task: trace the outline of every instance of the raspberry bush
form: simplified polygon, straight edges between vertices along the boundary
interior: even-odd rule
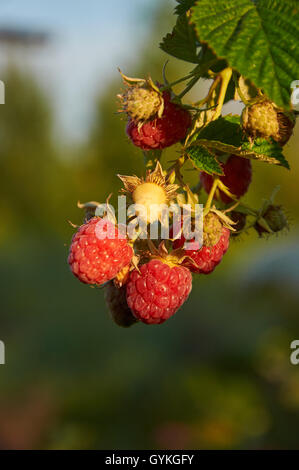
[[[258,237],[270,236],[288,228],[288,222],[283,208],[274,199],[276,192],[258,208],[251,207],[243,201],[248,190],[254,190],[252,179],[252,160],[258,172],[258,165],[267,164],[282,166],[282,171],[289,170],[289,165],[284,155],[284,147],[291,137],[295,123],[296,114],[291,103],[291,84],[299,77],[298,18],[296,0],[254,0],[177,0],[176,23],[172,31],[163,38],[160,47],[166,54],[189,63],[191,72],[169,84],[166,66],[159,77],[131,78],[121,73],[123,87],[119,94],[119,111],[126,119],[126,132],[131,144],[141,149],[145,162],[145,175],[118,175],[123,185],[121,189],[129,204],[135,203],[138,208],[129,220],[137,222],[133,231],[126,230],[122,237],[117,237],[124,227],[117,226],[115,217],[107,205],[105,214],[99,213],[100,204],[93,202],[78,205],[85,210],[85,220],[73,236],[68,259],[71,270],[81,282],[105,287],[107,306],[116,324],[126,327],[142,322],[148,324],[159,324],[171,317],[186,301],[192,289],[192,276],[211,274],[229,250],[230,240],[253,229]],[[188,204],[190,225],[193,229],[198,222],[196,216],[197,204],[203,204],[201,244],[190,236],[193,247],[186,246],[185,223],[182,218],[175,227],[175,215],[171,212],[173,227],[167,237],[162,230],[170,221],[165,222],[163,208],[170,208],[175,204],[182,209]],[[189,102],[185,97],[201,79],[210,80],[209,91],[205,97],[198,97]],[[181,170],[188,161],[198,173],[199,185],[192,191]],[[244,107],[239,115],[222,115],[223,105],[232,100],[240,101]],[[177,144],[176,161],[161,163],[163,149]],[[157,224],[160,229],[158,238],[152,239],[152,224]],[[106,231],[106,238],[98,236],[98,229]]]

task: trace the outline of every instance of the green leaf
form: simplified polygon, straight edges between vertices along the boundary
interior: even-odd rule
[[[207,42],[209,46],[213,48],[218,57],[226,59],[229,65],[234,68],[245,77],[251,80],[257,88],[261,88],[279,107],[290,108],[290,85],[292,81],[298,79],[299,73],[299,41],[298,0],[201,0],[192,8],[191,20],[195,25],[199,41]]]
[[[175,13],[178,15],[184,15],[191,7],[195,5],[196,0],[176,0],[178,4],[175,9]]]
[[[194,26],[189,24],[187,17],[184,15],[178,17],[177,22],[172,32],[167,34],[163,39],[160,47],[163,51],[177,58],[188,62],[195,63],[199,63],[198,51],[197,53],[198,44],[195,31]]]
[[[222,169],[214,154],[209,151],[208,149],[201,145],[197,145],[195,146],[191,146],[186,149],[186,154],[189,158],[194,166],[199,170],[204,171],[210,174],[215,174],[222,175],[223,173]]]
[[[228,115],[223,117],[220,117],[214,121],[212,121],[199,131],[198,138],[201,139],[215,140],[238,148],[241,144],[242,138],[242,129],[240,125],[240,115]]]
[[[246,140],[242,144],[240,152],[240,156],[246,156],[247,158],[251,158],[266,161],[266,162],[278,164],[288,169],[290,168],[289,164],[285,158],[282,152],[282,147],[276,142],[272,140],[268,141],[262,138],[257,138],[252,144]]]
[[[194,143],[204,147],[210,151],[217,151],[234,154],[242,157],[254,159],[283,166],[289,169],[289,165],[282,152],[282,148],[278,143],[271,139],[270,141],[262,138],[257,138],[254,142],[249,141],[243,133],[240,123],[240,116],[236,115],[227,115],[209,123],[201,130],[197,134],[196,139]]]

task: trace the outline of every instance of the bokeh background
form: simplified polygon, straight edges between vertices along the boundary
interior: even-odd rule
[[[68,247],[73,231],[67,220],[80,225],[82,217],[76,201],[104,200],[111,191],[115,196],[121,186],[114,173],[130,174],[143,172],[143,156],[129,143],[124,131],[124,122],[117,114],[116,95],[121,85],[116,66],[131,76],[150,73],[154,79],[161,80],[161,68],[167,57],[158,47],[161,38],[174,25],[173,0],[136,0],[111,2],[58,0],[43,2],[36,0],[5,0],[0,4],[0,79],[6,83],[6,104],[0,106],[0,186],[1,190],[0,261],[1,285],[0,338],[6,344],[6,365],[0,366],[0,449],[176,449],[199,448],[211,449],[299,448],[299,366],[290,365],[290,342],[299,338],[299,243],[298,187],[299,183],[298,129],[285,149],[292,171],[254,161],[253,183],[245,201],[257,208],[277,184],[282,186],[276,200],[285,207],[291,223],[290,232],[262,241],[254,233],[236,240],[213,275],[194,279],[193,294],[178,314],[161,326],[137,325],[127,330],[116,327],[104,306],[103,291],[82,285],[71,275],[66,262]],[[189,67],[172,58],[167,69],[170,80],[179,78]],[[174,149],[163,156],[164,163],[172,159],[178,149]],[[201,83],[193,93],[199,97],[204,96]],[[191,170],[187,175],[194,184],[197,177]]]

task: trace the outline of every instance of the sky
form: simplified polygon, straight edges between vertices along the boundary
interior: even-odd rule
[[[14,51],[15,55],[24,67],[32,68],[41,80],[42,84],[51,94],[53,107],[57,113],[58,128],[71,139],[83,139],[90,122],[92,106],[96,92],[105,88],[107,81],[112,77],[116,77],[118,66],[129,75],[129,67],[148,32],[153,11],[159,0],[115,0],[111,1],[101,0],[0,0],[0,27],[10,27],[44,32],[50,34],[50,41],[47,46],[25,51]],[[0,71],[7,58],[3,48],[0,57]],[[169,2],[172,9],[173,0],[163,0]]]

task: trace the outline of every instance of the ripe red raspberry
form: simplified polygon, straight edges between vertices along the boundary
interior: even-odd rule
[[[119,233],[117,227],[110,221],[95,216],[86,223],[79,227],[78,231],[73,235],[68,258],[68,262],[74,275],[83,283],[100,285],[114,278],[117,274],[121,270],[130,263],[133,255],[133,250],[126,239],[117,238]],[[107,239],[102,237],[106,235]]]
[[[183,252],[197,264],[195,265],[187,258],[183,261],[183,265],[187,266],[194,273],[210,274],[221,261],[229,246],[230,230],[221,224],[219,228],[220,221],[216,215],[210,213],[204,220],[203,233],[203,246],[198,250],[186,250]],[[182,234],[179,239],[174,240],[173,245],[174,249],[182,248],[185,242],[185,238]],[[211,229],[215,232],[213,234]]]
[[[144,150],[161,149],[168,147],[176,143],[185,137],[191,124],[191,117],[190,113],[178,105],[171,102],[170,99],[170,95],[167,91],[163,93],[164,105],[164,110],[161,118],[158,117],[145,123],[140,127],[134,120],[128,120],[127,133],[134,145],[139,147]]]
[[[126,298],[126,288],[127,287],[123,286],[119,288],[115,286],[113,281],[110,281],[105,288],[105,298],[109,311],[114,322],[119,326],[127,328],[136,323],[137,319],[133,315],[131,311],[128,306]]]
[[[222,164],[224,175],[219,178],[229,190],[233,194],[238,198],[244,195],[247,191],[251,182],[252,174],[252,170],[251,161],[248,159],[234,155],[231,155],[225,164]],[[212,187],[213,181],[213,176],[208,174],[202,171],[200,175],[200,180],[206,192],[209,193]],[[220,195],[223,202],[228,203],[232,201],[227,195],[220,191]]]
[[[192,275],[188,269],[179,265],[175,266],[171,266],[161,259],[153,259],[140,267],[140,273],[136,270],[132,271],[127,286],[127,302],[135,317],[147,324],[158,324],[162,323],[174,314],[185,301],[187,299],[192,288]]]

